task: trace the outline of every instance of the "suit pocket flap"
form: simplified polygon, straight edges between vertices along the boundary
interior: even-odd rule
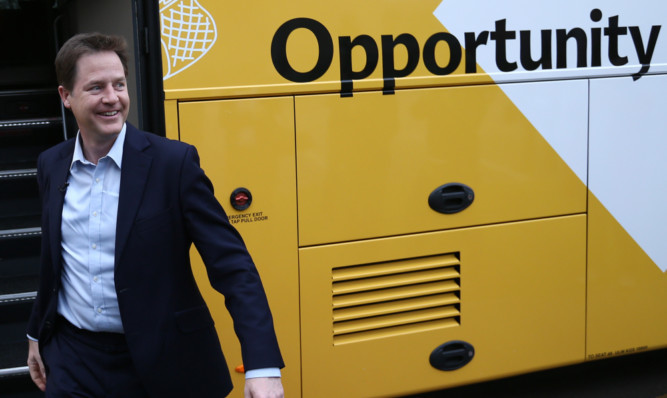
[[[214,326],[214,322],[206,306],[200,306],[181,311],[175,313],[176,322],[180,330],[185,333],[189,333]]]
[[[147,218],[143,218],[135,220],[135,226],[136,230],[140,232],[155,231],[163,230],[169,227],[171,223],[171,209],[167,209],[162,211]]]

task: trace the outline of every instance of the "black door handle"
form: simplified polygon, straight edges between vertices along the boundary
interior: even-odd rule
[[[459,212],[470,206],[474,200],[474,191],[469,187],[460,183],[449,183],[439,187],[430,194],[428,201],[430,207],[436,211],[445,214],[451,214]]]
[[[462,341],[450,341],[440,346],[433,350],[429,358],[430,365],[439,370],[450,371],[458,369],[466,365],[473,359],[475,352],[474,347],[469,343]]]

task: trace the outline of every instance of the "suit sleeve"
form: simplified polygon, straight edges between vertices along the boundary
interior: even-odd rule
[[[41,216],[41,228],[42,230],[40,263],[41,267],[40,274],[40,282],[36,299],[33,306],[27,327],[27,334],[36,339],[38,338],[40,329],[41,315],[43,311],[44,295],[47,295],[48,275],[44,270],[43,264],[50,262],[50,255],[48,247],[48,234],[44,232],[47,228],[47,222],[48,216],[47,207],[49,186],[48,181],[43,163],[43,155],[39,155],[37,163],[37,180],[42,213]]]
[[[181,169],[179,193],[186,231],[195,245],[205,264],[211,285],[225,296],[225,304],[234,322],[234,328],[241,344],[242,354],[245,368],[249,370],[253,369],[284,366],[280,352],[267,299],[257,270],[239,233],[231,226],[222,207],[215,197],[211,183],[199,165],[199,158],[195,148],[189,145]]]

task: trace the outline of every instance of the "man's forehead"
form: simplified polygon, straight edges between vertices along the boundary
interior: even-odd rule
[[[77,80],[88,82],[115,80],[126,80],[125,71],[118,55],[112,51],[105,51],[87,54],[80,57],[77,62]]]

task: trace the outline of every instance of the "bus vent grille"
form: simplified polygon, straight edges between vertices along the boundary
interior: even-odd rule
[[[460,267],[459,252],[440,255],[334,268],[332,272],[333,308],[333,337],[335,345],[358,342],[385,337],[456,326],[460,325]]]

